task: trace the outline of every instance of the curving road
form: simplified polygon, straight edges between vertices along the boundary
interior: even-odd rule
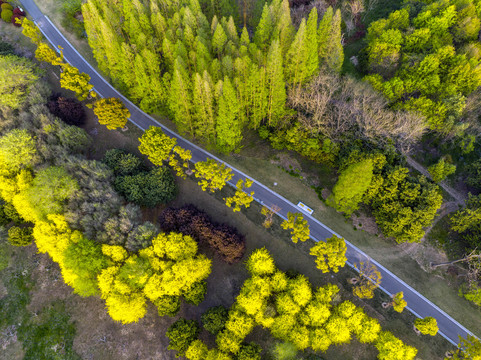
[[[58,45],[62,46],[65,60],[75,67],[91,76],[91,83],[95,86],[95,91],[103,97],[116,97],[122,99],[131,113],[131,122],[144,131],[151,126],[160,127],[168,135],[177,139],[177,144],[191,151],[193,163],[211,158],[223,162],[212,154],[190,142],[164,126],[147,114],[143,112],[114,88],[86,61],[53,24],[48,17],[44,15],[32,0],[20,0],[26,10],[36,23],[44,35],[56,50]],[[371,259],[382,274],[382,284],[381,289],[390,295],[400,291],[404,291],[404,297],[408,304],[408,309],[415,315],[419,317],[431,316],[437,319],[440,334],[455,346],[458,341],[458,335],[466,338],[467,334],[473,335],[472,333],[435,305],[376,261]],[[285,219],[288,212],[303,212],[304,218],[308,220],[310,226],[311,238],[316,242],[336,235],[342,237],[286,199],[242,172],[227,164],[231,168],[234,174],[231,185],[235,184],[239,178],[250,178],[254,182],[249,191],[255,191],[255,200],[267,206],[277,205],[280,209],[279,215]],[[346,240],[348,263],[352,268],[352,264],[369,259],[367,255]]]

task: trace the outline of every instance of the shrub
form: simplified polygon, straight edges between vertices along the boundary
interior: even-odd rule
[[[31,227],[27,227],[21,228],[16,226],[12,226],[8,231],[8,241],[11,245],[16,246],[27,246],[31,244],[33,240],[32,232],[32,228]]]
[[[9,203],[5,203],[3,206],[3,210],[7,218],[16,223],[20,223],[24,221],[23,220],[13,205]]]
[[[180,309],[180,298],[176,296],[162,296],[160,297],[154,301],[154,305],[157,307],[159,316],[175,316],[178,312]]]
[[[0,54],[1,56],[10,55],[14,55],[14,48],[11,44],[4,42],[0,41]]]
[[[4,2],[6,3],[2,3],[1,5],[1,9],[4,10],[8,10],[12,11],[13,14],[13,6],[11,4]]]
[[[54,115],[60,118],[61,120],[70,125],[81,126],[85,124],[86,114],[83,106],[77,99],[73,98],[67,98],[63,97],[58,94],[54,94],[49,100],[47,104],[48,110]]]
[[[3,7],[4,4],[2,4],[2,7],[1,15],[2,20],[8,23],[12,22],[12,20],[13,14],[11,10],[4,8]]]
[[[148,172],[144,172],[131,176],[121,176],[116,178],[114,185],[115,190],[117,191],[125,197],[127,201],[132,202],[141,206],[154,207],[160,204],[165,204],[174,199],[177,193],[177,187],[173,176],[169,168],[157,168]]]
[[[26,16],[26,13],[18,7],[15,7],[13,10],[13,15],[21,16],[22,17]]]
[[[177,357],[184,355],[186,350],[193,341],[196,340],[200,330],[199,326],[196,321],[192,320],[179,319],[170,326],[165,335],[170,339],[168,349],[177,351]]]
[[[224,306],[219,305],[219,306],[209,308],[207,311],[202,314],[201,319],[203,327],[209,332],[215,335],[225,328],[225,324],[228,319],[228,311]]]
[[[16,15],[14,14],[12,18],[12,23],[15,27],[19,27],[23,26],[21,24],[23,17],[24,16]],[[17,21],[18,18],[18,23]]]
[[[172,208],[168,208],[162,212],[159,218],[159,222],[162,229],[167,232],[175,231],[191,236],[199,242],[210,246],[221,258],[224,261],[231,264],[240,261],[244,254],[245,250],[245,239],[236,229],[225,224],[218,224],[212,221],[206,213],[198,209],[193,205],[186,205],[178,209]]]
[[[184,298],[187,303],[190,303],[194,305],[199,305],[204,299],[205,295],[207,291],[207,284],[204,280],[203,282],[199,282],[194,284],[184,295]]]

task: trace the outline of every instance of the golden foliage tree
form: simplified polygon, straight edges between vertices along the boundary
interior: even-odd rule
[[[294,213],[288,212],[288,219],[282,222],[281,227],[285,230],[291,229],[291,238],[294,243],[297,243],[299,240],[303,242],[310,238],[310,231],[309,226],[307,220],[304,220],[303,216],[299,213]]]
[[[93,110],[98,119],[99,123],[102,125],[106,125],[107,129],[112,130],[125,127],[126,124],[130,116],[130,112],[125,106],[122,101],[116,98],[105,98],[97,100],[94,104]]]
[[[336,273],[338,272],[340,267],[344,267],[347,260],[345,255],[347,248],[344,239],[340,238],[335,235],[328,239],[324,242],[320,240],[315,246],[310,249],[310,255],[316,256],[316,262],[317,268],[321,270],[321,272],[326,273],[331,270]]]
[[[214,160],[209,158],[208,160],[195,163],[195,177],[201,179],[198,183],[201,187],[203,191],[207,191],[214,192],[217,190],[221,190],[225,185],[233,176],[232,169],[225,166],[225,164],[220,164]]]
[[[358,277],[353,279],[352,283],[356,285],[353,289],[353,294],[358,297],[362,299],[372,299],[374,296],[374,290],[380,286],[382,276],[375,265],[370,262],[361,262],[358,264],[354,264],[359,273]]]
[[[234,195],[235,196],[224,198],[227,206],[233,208],[233,212],[237,212],[241,210],[241,206],[248,208],[253,200],[254,191],[249,193],[245,192],[246,189],[252,186],[253,182],[252,180],[248,179],[243,180],[239,179],[236,185],[236,191]]]

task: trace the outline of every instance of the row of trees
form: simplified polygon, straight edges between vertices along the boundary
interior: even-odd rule
[[[242,131],[246,126],[257,130],[262,123],[275,127],[288,112],[286,105],[286,88],[299,87],[317,74],[320,66],[325,66],[334,71],[339,71],[343,62],[343,52],[341,42],[341,14],[329,8],[320,22],[315,7],[307,20],[302,21],[298,29],[293,29],[288,0],[275,0],[269,5],[265,4],[252,39],[246,26],[240,31],[232,16],[220,17],[205,10],[210,15],[208,19],[197,0],[166,2],[152,1],[147,4],[138,1],[128,6],[109,0],[91,0],[82,5],[82,9],[90,46],[101,70],[110,76],[117,87],[124,91],[145,111],[155,111],[160,107],[169,112],[181,133],[187,133],[224,152],[229,152],[239,148],[242,138]]]
[[[339,289],[334,284],[314,289],[305,276],[301,275],[290,277],[276,267],[273,259],[265,249],[256,249],[245,263],[250,276],[244,283],[236,300],[226,314],[221,310],[213,310],[201,318],[209,330],[216,333],[216,349],[209,349],[202,341],[197,339],[198,327],[194,321],[180,320],[172,326],[167,335],[170,339],[170,348],[178,351],[188,359],[201,359],[214,358],[231,359],[241,355],[247,345],[243,341],[256,325],[260,325],[269,330],[274,337],[293,344],[299,350],[310,348],[316,351],[326,351],[330,346],[349,342],[353,334],[363,343],[373,343],[379,350],[378,359],[414,359],[417,353],[416,349],[405,345],[390,332],[382,331],[379,323],[349,301],[333,304]],[[181,325],[186,328],[181,332],[175,331]],[[191,335],[182,338],[182,333]]]

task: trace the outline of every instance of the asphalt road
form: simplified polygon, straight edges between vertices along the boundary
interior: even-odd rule
[[[96,92],[103,97],[116,97],[122,99],[131,113],[131,121],[142,130],[146,130],[151,126],[161,127],[166,134],[177,139],[178,145],[192,152],[192,162],[204,161],[209,158],[224,162],[205,150],[190,142],[161,124],[138,108],[115,89],[80,55],[46,16],[44,16],[33,0],[21,0],[24,8],[37,24],[44,35],[54,48],[62,46],[65,60],[75,67],[91,76],[91,82],[94,86]],[[375,264],[382,275],[381,289],[390,295],[402,291],[408,305],[407,309],[419,317],[431,316],[437,319],[440,334],[454,345],[458,344],[458,335],[465,337],[472,333],[418,292],[376,261],[371,259],[371,263]],[[249,190],[254,192],[255,200],[267,206],[277,205],[281,210],[278,214],[285,219],[288,212],[300,212],[304,214],[304,218],[308,220],[312,239],[316,241],[324,240],[334,234],[342,237],[289,201],[249,176],[227,164],[233,171],[234,177],[230,182],[232,186],[240,178],[250,178],[255,182]],[[360,261],[365,261],[370,258],[359,249],[346,240],[348,264],[351,265]]]

